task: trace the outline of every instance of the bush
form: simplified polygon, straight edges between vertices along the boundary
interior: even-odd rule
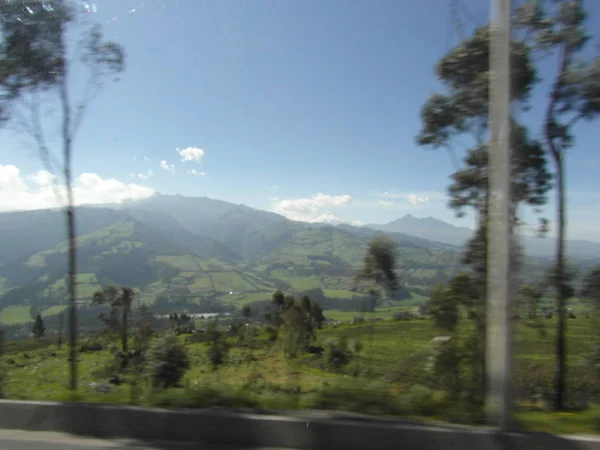
[[[405,413],[406,409],[399,400],[398,396],[386,388],[377,384],[365,384],[364,382],[348,381],[345,380],[330,386],[325,385],[317,392],[309,396],[306,402],[305,407],[312,409],[339,410],[369,414],[392,415],[400,415]]]
[[[80,353],[93,352],[101,351],[105,349],[105,344],[102,340],[95,338],[90,338],[83,342],[80,347]]]
[[[148,359],[149,364],[148,369],[153,388],[169,388],[178,386],[185,373],[190,367],[189,357],[186,348],[174,334],[168,334],[153,342],[149,350]]]
[[[434,397],[434,392],[430,389],[426,387],[418,385],[414,385],[406,395],[406,404],[411,413],[418,415],[427,416],[435,415],[440,409],[440,400],[436,401]]]
[[[166,390],[157,394],[153,397],[152,403],[157,406],[161,407],[182,408],[234,407],[257,407],[258,403],[254,400],[241,389],[231,388],[223,385],[201,384],[196,384],[184,389],[172,389]]]
[[[344,367],[349,364],[354,355],[348,347],[348,341],[347,337],[343,336],[335,340],[330,341],[327,343],[326,356],[326,364],[339,373],[341,373]]]

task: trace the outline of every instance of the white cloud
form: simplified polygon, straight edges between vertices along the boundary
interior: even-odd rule
[[[333,223],[334,221],[343,222],[338,216],[324,209],[339,208],[351,204],[353,200],[351,196],[347,195],[328,195],[319,193],[311,197],[292,199],[287,199],[272,198],[272,211],[282,215],[292,220],[308,222],[320,222]]]
[[[136,176],[141,179],[146,180],[152,177],[154,174],[152,170],[149,170],[145,173],[140,173]]]
[[[415,194],[409,194],[408,199],[408,200],[411,204],[416,205],[427,203],[431,200],[428,196],[422,196]]]
[[[55,185],[55,178],[50,172],[40,171],[30,177],[24,177],[15,165],[0,165],[0,211],[31,210],[64,206],[57,198],[56,193],[60,195],[62,199],[66,198],[63,186]],[[156,194],[153,188],[132,183],[124,183],[115,179],[105,179],[93,173],[82,173],[73,184],[73,194],[76,205],[91,204],[121,203],[128,200],[140,200]]]
[[[170,172],[173,174],[175,173],[175,168],[173,164],[166,163],[168,162],[164,160],[163,160],[161,161],[160,162],[160,166],[161,168]]]
[[[203,158],[205,153],[202,149],[195,147],[189,147],[182,150],[178,149],[174,150],[180,155],[182,161],[186,162],[191,161],[199,162]]]
[[[418,193],[420,192],[411,193],[409,192],[405,193],[399,192],[395,193],[391,192],[382,192],[374,195],[380,199],[378,203],[383,206],[392,206],[391,200],[402,200],[416,206],[435,201],[446,201],[446,195],[436,192],[426,192]]]
[[[149,161],[149,158],[145,156],[142,158],[146,161]]]
[[[194,169],[192,169],[186,171],[186,174],[194,176],[205,176],[208,174],[205,172],[199,172]]]

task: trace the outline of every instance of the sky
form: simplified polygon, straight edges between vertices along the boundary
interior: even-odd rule
[[[74,145],[75,198],[79,204],[119,202],[144,198],[157,193],[205,196],[276,212],[295,220],[345,222],[357,224],[385,223],[408,214],[418,217],[435,217],[457,225],[473,227],[473,216],[458,220],[447,206],[446,189],[458,163],[445,151],[420,148],[414,142],[421,126],[419,112],[429,95],[442,89],[434,76],[434,64],[474,26],[488,21],[488,1],[458,0],[463,27],[455,26],[448,1],[350,0],[99,0],[78,5],[87,9],[86,22],[102,24],[105,37],[124,46],[127,66],[117,82],[109,81],[88,108]],[[0,130],[0,211],[55,207],[58,191],[52,188],[53,175],[45,171],[32,139],[13,121]],[[597,199],[599,182],[598,124],[581,124],[576,127],[576,144],[567,157],[569,238],[600,240],[600,212]],[[56,104],[49,100],[42,119],[49,148],[60,157]],[[522,118],[537,134],[549,83],[543,82],[532,98],[532,111]],[[72,101],[81,97],[86,74],[76,66],[72,73]],[[600,29],[600,2],[586,2],[590,14],[589,29]],[[539,64],[542,77],[552,77],[555,62],[550,59]],[[555,217],[552,198],[544,211],[552,226]],[[534,216],[524,211],[526,221]]]

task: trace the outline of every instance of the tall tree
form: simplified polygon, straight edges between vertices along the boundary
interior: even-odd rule
[[[600,309],[600,266],[597,266],[584,276],[583,285],[581,292],[581,296],[588,298],[593,301],[595,307]]]
[[[543,129],[544,140],[543,144],[553,163],[556,180],[557,208],[557,235],[555,264],[556,268],[552,282],[555,291],[558,314],[556,340],[556,354],[555,409],[563,409],[566,387],[566,305],[569,289],[567,278],[565,246],[566,227],[565,174],[565,156],[574,143],[574,128],[579,121],[596,119],[600,113],[600,57],[586,58],[584,51],[591,38],[585,30],[586,13],[581,0],[556,0],[552,2],[544,2],[529,0],[515,12],[515,23],[518,29],[523,30],[530,39],[527,45],[540,56],[556,58],[557,69],[553,77],[545,107]]]
[[[122,350],[124,353],[128,353],[129,330],[135,296],[134,290],[126,286],[120,289],[110,286],[94,293],[93,300],[93,304],[98,305],[105,305],[110,308],[109,315],[102,314],[100,318],[105,325],[108,331],[120,335]]]
[[[399,288],[399,280],[396,272],[397,248],[397,243],[391,239],[385,236],[376,236],[370,242],[363,260],[363,264],[356,276],[357,280],[371,280],[376,288],[383,288],[389,295],[393,295]],[[369,352],[368,367],[369,377],[372,373],[372,355],[373,325],[369,326],[369,346],[372,350]],[[373,312],[379,293],[378,289],[372,288],[370,291],[371,307],[369,311]]]
[[[44,106],[53,105],[58,101],[62,160],[59,169],[62,173],[63,195],[55,184],[55,190],[60,202],[66,206],[66,219],[68,248],[69,306],[69,336],[71,369],[70,378],[70,389],[75,390],[77,386],[77,349],[77,305],[76,278],[77,270],[75,216],[73,190],[72,159],[75,137],[90,103],[102,88],[104,82],[123,70],[124,64],[123,50],[115,43],[104,41],[100,26],[92,26],[85,34],[77,53],[78,57],[70,57],[68,46],[68,32],[78,25],[76,3],[65,0],[55,0],[51,2],[33,2],[24,7],[16,2],[1,1],[0,6],[3,16],[3,41],[0,50],[0,97],[3,115],[15,119],[22,131],[32,139],[47,171],[54,174],[57,159],[48,142],[44,130]],[[76,63],[88,69],[89,73],[83,98],[73,106],[71,95],[70,76]],[[58,99],[54,100],[53,94],[57,94]]]
[[[477,29],[463,42],[443,57],[436,66],[436,74],[445,91],[431,95],[421,110],[422,128],[416,140],[420,145],[436,149],[444,148],[454,153],[454,146],[459,138],[471,136],[473,144],[467,148],[464,163],[452,176],[452,182],[448,189],[450,200],[449,205],[460,218],[471,208],[478,220],[476,232],[469,242],[464,253],[463,262],[469,266],[473,275],[469,285],[477,291],[478,308],[472,308],[471,317],[476,319],[477,327],[472,341],[474,353],[482,358],[481,367],[485,367],[485,320],[485,308],[487,269],[487,252],[488,238],[487,227],[490,196],[488,187],[489,103],[489,83],[490,29],[486,26]],[[546,192],[550,189],[551,177],[547,169],[545,154],[541,143],[530,137],[526,129],[512,117],[511,124],[512,157],[511,164],[511,218],[513,231],[518,225],[516,213],[519,204],[525,204],[538,208],[546,202]],[[532,63],[528,46],[517,38],[511,41],[511,95],[513,101],[526,108],[531,91],[537,80],[535,67]],[[513,255],[518,256],[516,241],[513,241]],[[514,257],[512,262],[515,266],[518,261]]]
[[[292,302],[291,306],[286,309],[283,314],[283,325],[285,333],[284,352],[291,358],[295,357],[299,351],[306,351],[316,337],[315,332],[316,324],[311,312],[311,303],[308,297],[304,296],[301,302]]]
[[[363,265],[357,276],[357,280],[371,280],[376,286],[381,287],[388,293],[396,292],[399,288],[399,282],[396,270],[396,259],[397,245],[395,241],[385,236],[376,236],[369,244],[363,261]]]
[[[58,327],[58,333],[57,346],[59,350],[61,349],[63,340],[63,324],[64,316],[62,312],[60,312],[58,320],[59,320]]]
[[[32,332],[36,340],[40,340],[45,334],[45,329],[44,322],[42,316],[38,313],[35,318],[35,320],[32,328]]]

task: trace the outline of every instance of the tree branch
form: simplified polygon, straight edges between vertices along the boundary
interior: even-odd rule
[[[556,107],[560,99],[560,92],[564,84],[564,74],[569,64],[571,53],[565,44],[561,48],[557,78],[554,83],[550,95],[550,100],[547,106],[545,114],[545,138],[547,146],[553,157],[556,161],[560,158],[562,149],[557,148],[554,141],[554,131],[555,123],[554,119]]]

